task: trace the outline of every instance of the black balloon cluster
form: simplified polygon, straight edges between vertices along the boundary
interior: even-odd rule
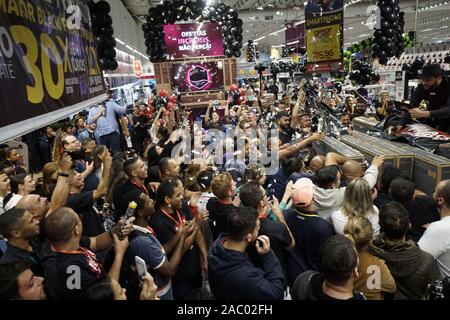
[[[407,74],[408,78],[415,79],[419,78],[419,73],[421,69],[423,69],[425,62],[422,58],[416,58],[416,60],[411,64],[404,64],[402,68],[403,71],[406,71],[406,76]]]
[[[399,0],[380,0],[376,3],[381,12],[381,24],[380,29],[375,30],[374,35],[374,43],[372,47],[372,58],[378,58],[380,64],[385,65],[388,63],[389,58],[396,56],[398,59],[404,51],[403,34],[405,24],[404,17],[404,12],[400,12]]]
[[[255,62],[255,51],[256,49],[254,44],[252,40],[249,40],[247,44],[247,49],[246,54],[247,62]]]
[[[380,81],[380,77],[378,73],[373,72],[372,66],[369,63],[365,62],[364,63],[358,60],[357,60],[352,63],[352,67],[353,71],[349,74],[349,79],[359,85],[364,86],[371,84],[375,84],[379,82]]]
[[[113,36],[114,32],[112,25],[112,17],[109,15],[111,8],[108,2],[102,0],[96,3],[92,2],[89,5],[92,24],[92,30],[95,37],[98,49],[97,54],[102,70],[116,70],[118,67],[118,63],[116,59],[116,50],[115,52],[116,41]]]
[[[450,54],[448,54],[444,59],[444,63],[449,64],[450,64]]]
[[[288,47],[284,46],[282,48],[281,57],[284,58],[289,57],[290,53],[290,51]]]
[[[166,24],[173,24],[178,21],[183,21],[194,20],[198,22],[209,20],[218,24],[222,28],[224,52],[226,57],[239,57],[243,39],[242,35],[243,29],[242,30],[243,21],[238,18],[238,13],[229,6],[221,3],[206,7],[205,3],[201,0],[194,1],[184,0],[176,0],[172,2],[166,0],[161,4],[155,7],[150,8],[146,20],[148,22],[141,27],[144,32],[145,42],[147,49],[147,53],[151,62],[161,62],[166,60],[166,46],[164,38],[164,31],[163,26]]]
[[[295,72],[305,72],[305,67],[303,64],[290,62],[286,61],[277,61],[279,62],[274,62],[270,65],[270,69],[273,76],[275,76],[279,73],[281,73],[288,72],[292,77]]]

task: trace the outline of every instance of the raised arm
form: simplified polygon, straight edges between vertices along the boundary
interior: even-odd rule
[[[100,118],[104,114],[106,109],[105,109],[104,105],[100,105],[99,109],[97,113],[94,113],[94,108],[91,108],[89,112],[88,119],[87,121],[89,125],[96,123],[99,117]]]
[[[50,207],[46,215],[48,216],[53,212],[60,208],[65,206],[69,193],[69,174],[71,169],[72,163],[71,157],[65,152],[58,163],[59,170],[58,171],[58,176],[56,185],[51,198],[51,202]]]
[[[105,150],[103,154],[100,157],[102,161],[103,165],[103,171],[97,188],[93,193],[93,199],[95,200],[107,194],[109,183],[109,178],[112,160],[112,158],[110,154],[109,155],[109,151]]]
[[[293,109],[292,115],[291,124],[290,123],[292,129],[296,129],[298,125],[299,120],[298,118],[300,111],[301,108],[304,104],[304,100],[306,95],[304,91],[300,91],[297,101]]]
[[[212,104],[212,102],[210,101],[206,112],[204,120],[205,120],[205,124],[208,128],[209,127],[210,121],[210,111]]]
[[[331,152],[327,154],[325,158],[325,166],[338,165],[342,165],[348,160],[347,158],[336,153]]]

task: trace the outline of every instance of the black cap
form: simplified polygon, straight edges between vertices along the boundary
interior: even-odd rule
[[[420,77],[421,79],[431,77],[435,77],[439,76],[443,74],[443,71],[440,65],[441,64],[430,64],[425,66],[424,66],[421,75],[420,73]]]

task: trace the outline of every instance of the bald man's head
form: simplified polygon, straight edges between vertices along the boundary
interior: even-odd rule
[[[322,169],[325,165],[325,157],[320,155],[313,157],[311,161],[309,167],[311,170],[316,172]]]
[[[349,160],[344,163],[344,164],[342,168],[342,172],[344,177],[347,181],[348,183],[362,176],[363,173],[361,163],[358,162],[353,160]]]
[[[65,244],[71,240],[74,236],[74,231],[77,236],[81,237],[82,228],[80,219],[73,209],[65,207],[56,210],[50,215],[46,218],[45,222],[46,230],[46,234],[49,241],[54,245],[58,245]],[[74,228],[78,225],[78,229]]]
[[[17,203],[16,208],[23,209],[28,211],[32,213],[34,218],[38,219],[38,220],[45,216],[49,208],[49,203],[47,199],[47,198],[34,194],[30,194],[25,196]]]

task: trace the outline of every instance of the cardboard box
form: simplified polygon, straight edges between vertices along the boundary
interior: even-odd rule
[[[346,144],[332,137],[327,137],[321,141],[314,142],[313,147],[316,152],[320,155],[325,155],[330,152],[333,152],[344,156],[349,159],[357,161],[363,163],[364,161],[364,156],[362,153]]]

